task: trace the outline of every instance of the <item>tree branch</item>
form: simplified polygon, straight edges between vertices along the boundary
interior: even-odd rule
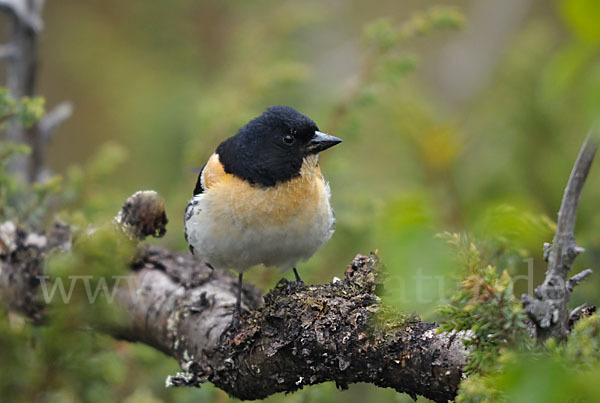
[[[39,134],[44,143],[51,141],[51,136],[56,128],[70,118],[73,112],[73,104],[69,101],[63,101],[57,105],[43,116],[38,123]]]
[[[591,133],[587,136],[576,161],[567,184],[559,211],[557,227],[552,245],[544,244],[544,256],[548,263],[548,267],[544,283],[536,288],[534,297],[524,294],[521,299],[528,315],[536,325],[536,331],[539,342],[554,337],[559,340],[564,340],[567,336],[570,329],[569,324],[570,315],[567,305],[574,287],[593,272],[589,268],[567,280],[567,276],[578,254],[582,253],[584,249],[576,245],[574,233],[577,209],[585,182],[598,146],[598,135],[593,128]]]
[[[4,58],[6,65],[6,87],[14,98],[30,97],[35,95],[36,80],[38,68],[38,37],[43,27],[42,14],[44,0],[0,0],[0,10],[8,14],[12,20],[13,27],[10,42],[0,46],[0,60]],[[14,119],[7,131],[7,140],[20,143],[28,144],[33,152],[28,156],[18,156],[11,161],[9,169],[24,181],[33,182],[42,179],[46,146],[50,138],[50,134],[60,124],[70,117],[72,110],[71,104],[63,102],[46,115],[39,123],[27,129],[18,124]]]
[[[35,78],[37,74],[37,44],[38,34],[42,28],[41,15],[43,0],[0,0],[0,11],[4,11],[11,17],[13,26],[12,30],[11,41],[5,45],[10,52],[6,60],[6,85],[10,93],[14,98],[19,99],[25,96],[33,96],[35,91]],[[14,119],[7,131],[7,140],[32,145],[33,132],[22,127]],[[21,156],[11,161],[10,171],[18,175],[24,180],[29,179],[31,173],[34,157]],[[32,149],[32,154],[38,155],[37,150]]]
[[[413,395],[422,395],[437,401],[446,401],[455,397],[467,357],[461,334],[436,333],[436,324],[421,321],[418,317],[395,312],[381,303],[375,292],[380,280],[377,256],[358,255],[346,270],[346,279],[327,284],[312,286],[282,281],[263,298],[258,290],[246,284],[243,291],[243,306],[246,311],[237,330],[230,326],[236,298],[237,280],[227,272],[213,270],[197,261],[188,253],[173,253],[164,249],[141,245],[137,256],[131,264],[132,273],[127,286],[119,289],[118,302],[128,314],[129,326],[111,330],[116,337],[148,344],[177,359],[184,371],[167,379],[167,385],[199,385],[208,380],[232,396],[244,399],[259,399],[278,392],[292,392],[305,386],[331,381],[344,389],[349,383],[366,382]],[[44,308],[36,295],[44,257],[52,249],[70,250],[71,246],[67,227],[58,225],[45,235],[27,234],[8,221],[0,226],[0,299],[10,306],[39,321],[43,316]],[[165,205],[155,192],[138,192],[125,203],[116,223],[134,238],[141,234],[160,234],[165,223],[160,206]]]

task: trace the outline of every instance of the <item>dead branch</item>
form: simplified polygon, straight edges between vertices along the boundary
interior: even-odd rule
[[[544,244],[544,256],[548,263],[548,267],[544,283],[535,289],[535,298],[526,294],[522,295],[522,301],[528,315],[536,325],[537,338],[540,342],[551,337],[561,340],[566,339],[569,331],[570,316],[567,305],[574,287],[592,273],[591,269],[587,269],[567,280],[568,273],[572,267],[575,259],[584,249],[576,245],[574,233],[577,209],[585,182],[598,146],[598,140],[596,134],[593,130],[587,137],[581,149],[568,181],[559,211],[557,227],[552,245]]]

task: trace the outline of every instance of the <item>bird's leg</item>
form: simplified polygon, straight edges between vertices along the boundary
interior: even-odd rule
[[[238,315],[241,315],[241,301],[242,289],[243,273],[239,273],[238,280],[238,286],[236,304],[236,308]]]
[[[303,282],[298,273],[297,269],[294,266],[293,270],[295,277],[296,282]]]
[[[236,309],[233,315],[233,325],[236,329],[238,328],[241,316],[241,303],[242,289],[242,285],[243,273],[239,273],[238,280],[238,286],[236,302]]]

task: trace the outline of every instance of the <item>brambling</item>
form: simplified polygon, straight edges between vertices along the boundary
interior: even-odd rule
[[[275,106],[267,109],[263,114],[247,123],[237,133],[220,144],[201,170],[191,199],[186,207],[184,219],[185,237],[191,251],[210,267],[217,269],[230,269],[239,272],[236,308],[239,317],[243,272],[256,265],[274,266],[284,270],[293,269],[297,281],[301,281],[296,268],[297,263],[308,259],[329,240],[334,231],[335,216],[330,203],[330,189],[322,174],[318,164],[318,154],[343,140],[321,132],[311,119],[288,106]]]

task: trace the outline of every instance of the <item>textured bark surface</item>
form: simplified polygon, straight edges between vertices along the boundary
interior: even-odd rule
[[[436,324],[421,321],[418,317],[393,311],[381,303],[377,294],[380,276],[377,256],[358,255],[345,271],[345,279],[322,285],[312,286],[283,280],[265,296],[250,285],[244,286],[243,305],[245,310],[237,330],[231,326],[237,283],[236,278],[225,272],[213,270],[197,261],[188,253],[173,253],[164,249],[140,245],[137,257],[131,264],[132,273],[127,286],[120,289],[117,301],[129,314],[129,326],[113,331],[116,337],[148,344],[177,359],[184,371],[167,379],[167,385],[197,386],[208,380],[232,396],[242,399],[259,399],[278,392],[292,392],[308,385],[334,381],[341,389],[354,382],[366,382],[415,396],[419,394],[437,401],[446,401],[455,397],[467,356],[459,335],[435,334]],[[10,222],[0,225],[0,299],[11,307],[37,320],[42,319],[44,307],[40,302],[37,277],[40,273],[48,249],[62,248],[67,254],[71,245],[67,226],[56,225],[46,235],[26,234]]]
[[[311,286],[283,280],[264,297],[264,304],[243,317],[239,329],[224,327],[222,321],[214,324],[219,330],[208,333],[203,316],[189,319],[198,314],[196,306],[211,309],[210,295],[201,303],[202,297],[192,298],[192,304],[177,313],[171,331],[173,335],[175,354],[186,371],[168,379],[169,384],[198,384],[208,380],[231,395],[243,399],[263,398],[277,392],[290,392],[309,385],[333,380],[341,389],[354,382],[367,382],[384,387],[390,387],[413,396],[420,394],[439,401],[445,401],[455,396],[466,358],[461,339],[435,333],[436,324],[423,322],[417,318],[387,311],[376,295],[378,272],[378,262],[375,256],[357,255],[346,272],[346,279],[319,286]],[[235,300],[232,287],[228,304],[232,307]],[[198,343],[199,330],[205,331],[204,340]],[[230,307],[226,315],[229,321],[231,311]]]
[[[38,287],[40,283],[37,277],[42,274],[43,262],[47,251],[59,248],[70,248],[70,234],[68,226],[56,224],[49,229],[47,234],[41,235],[26,232],[21,229],[11,220],[0,224],[0,303],[6,304],[9,309],[23,314],[32,319],[37,324],[43,319],[44,307],[38,295]]]

